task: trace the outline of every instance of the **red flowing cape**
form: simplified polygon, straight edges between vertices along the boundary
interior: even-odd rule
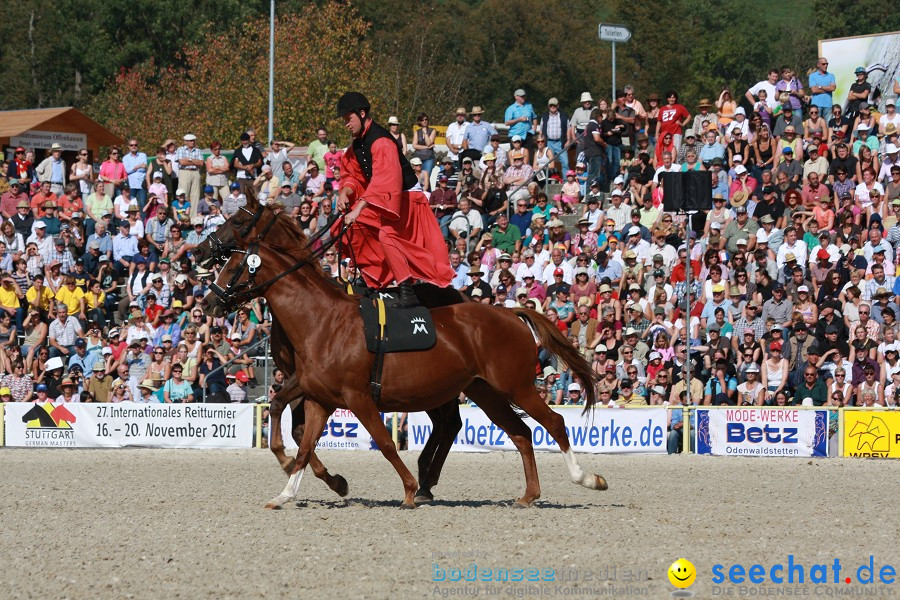
[[[367,182],[353,152],[345,152],[341,158],[341,187],[351,187],[355,193],[351,208],[361,200],[365,200],[367,204],[352,227],[346,232],[342,241],[353,249],[351,255],[369,286],[377,288],[387,287],[393,282],[403,282],[411,279],[425,281],[441,287],[450,286],[453,276],[442,234],[423,192],[403,190],[402,176],[396,143],[382,137],[372,144],[372,179]],[[339,219],[334,226],[333,234],[338,235],[344,219]]]

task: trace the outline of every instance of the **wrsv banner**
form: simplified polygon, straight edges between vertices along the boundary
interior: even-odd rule
[[[665,408],[630,409],[626,410],[606,409],[597,409],[583,416],[579,407],[552,409],[563,416],[567,433],[572,447],[576,452],[599,453],[666,453],[667,414]],[[478,407],[460,406],[463,427],[451,448],[458,451],[516,450],[515,446],[505,433],[488,419]],[[432,424],[425,413],[409,413],[409,450],[421,450],[432,431]],[[532,429],[532,441],[536,450],[549,451],[558,451],[558,445],[543,427],[531,418],[524,418],[525,423]]]
[[[731,409],[697,409],[696,450],[698,454],[707,454],[733,456],[785,456],[806,457],[815,456],[826,457],[828,450],[828,410],[768,409],[735,408]]]
[[[254,406],[238,404],[233,405],[112,403],[108,404],[53,403],[10,403],[5,406],[6,445],[22,447],[114,447],[137,446],[169,448],[248,448],[253,446],[253,428]]]

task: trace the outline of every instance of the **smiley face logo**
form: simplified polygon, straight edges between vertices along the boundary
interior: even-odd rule
[[[668,577],[673,586],[683,589],[692,585],[696,578],[696,570],[693,564],[685,558],[679,558],[668,568]]]

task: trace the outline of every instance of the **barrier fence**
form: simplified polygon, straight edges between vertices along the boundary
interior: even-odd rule
[[[599,408],[583,416],[580,407],[553,407],[562,416],[574,451],[594,453],[665,453],[677,446],[680,452],[728,456],[840,457],[900,458],[900,409],[893,407],[810,407],[656,406],[619,409]],[[267,446],[267,404],[87,404],[0,403],[0,443],[12,447],[88,447],[261,448]],[[481,452],[516,449],[512,442],[476,407],[460,405],[463,426],[451,450]],[[317,448],[325,449],[377,449],[370,435],[350,411],[339,410],[329,419]],[[433,426],[425,413],[409,413],[406,433],[407,449],[421,450]],[[526,417],[536,451],[556,451],[556,443],[539,424]],[[396,443],[401,437],[399,414],[390,412],[382,418]],[[291,438],[290,410],[281,419],[286,448],[296,447]],[[669,425],[680,410],[683,427],[673,432]]]

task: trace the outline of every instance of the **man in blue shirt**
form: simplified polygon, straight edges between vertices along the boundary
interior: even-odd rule
[[[704,389],[705,396],[704,401],[704,405],[737,405],[737,381],[732,375],[728,374],[727,363],[726,359],[718,359]]]
[[[515,101],[506,109],[504,117],[505,124],[509,127],[508,134],[510,138],[518,134],[523,140],[525,146],[529,146],[530,138],[538,126],[538,118],[531,104],[526,102],[526,92],[520,88],[514,92]]]
[[[41,183],[50,182],[50,192],[58,197],[64,192],[66,180],[66,166],[61,156],[62,149],[61,145],[57,143],[52,143],[50,155],[46,158],[37,166],[36,173],[38,179]]]
[[[460,154],[461,158],[471,157],[476,164],[481,158],[483,149],[489,145],[491,136],[498,133],[492,124],[482,120],[483,111],[481,107],[475,105],[470,113],[472,120],[468,125],[463,137],[463,145],[464,151]]]
[[[147,172],[148,160],[146,154],[138,151],[138,144],[137,140],[132,138],[128,142],[129,152],[123,156],[122,162],[125,169],[131,194],[138,202],[138,206],[142,211],[146,202],[147,196],[147,192],[144,188]]]
[[[817,63],[817,70],[810,75],[809,80],[810,91],[812,95],[811,104],[820,108],[820,114],[829,114],[832,106],[832,93],[836,88],[836,84],[834,75],[827,72],[828,60],[823,57],[819,57]]]
[[[461,254],[456,250],[452,250],[449,254],[450,265],[456,275],[451,282],[451,286],[455,289],[460,290],[465,287],[469,271],[469,266],[462,261]]]

